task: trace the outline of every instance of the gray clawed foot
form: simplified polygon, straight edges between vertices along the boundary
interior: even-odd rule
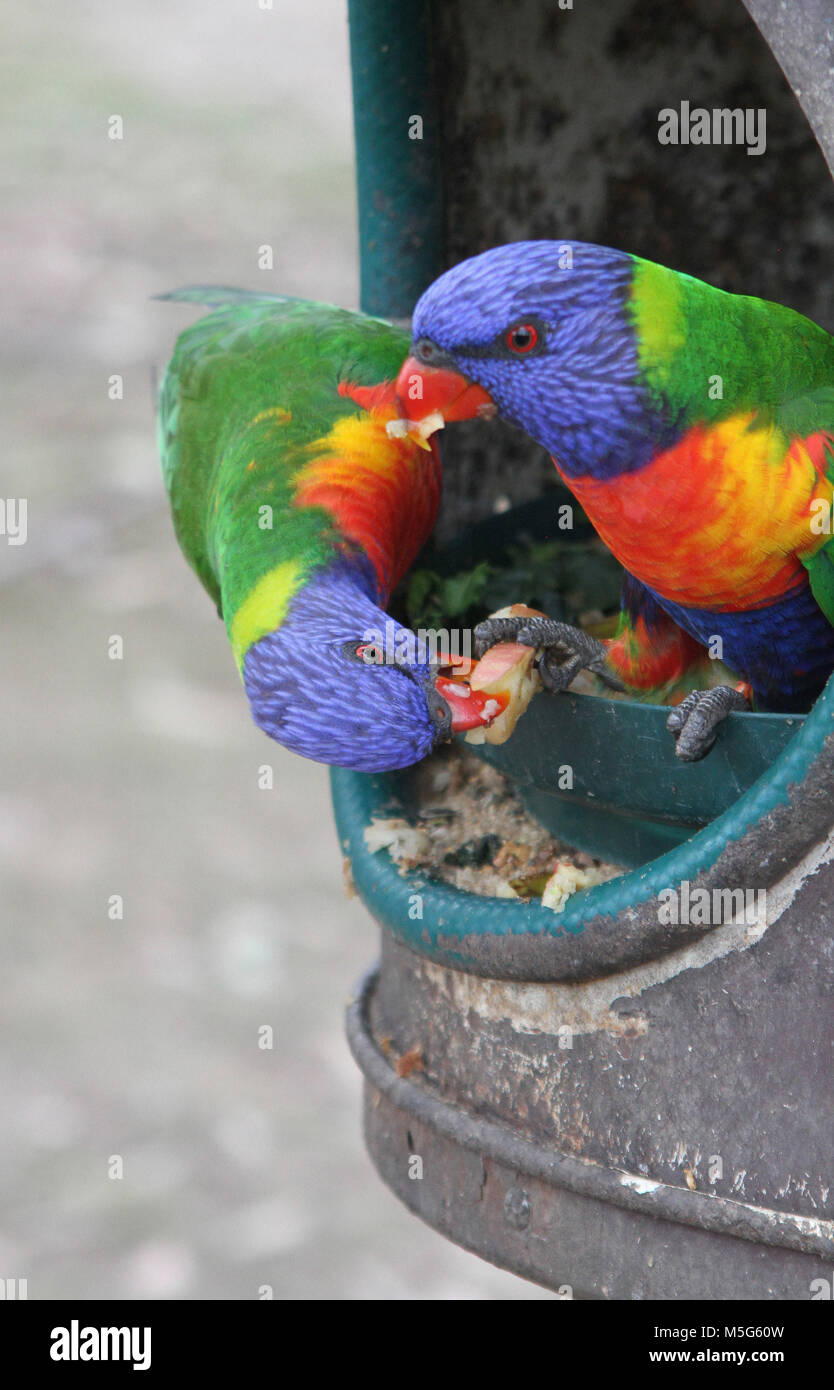
[[[515,642],[519,631],[530,622],[528,617],[490,617],[479,623],[474,630],[475,657],[479,660],[491,647],[504,642]]]
[[[604,643],[577,627],[544,617],[521,616],[486,619],[475,628],[475,653],[479,659],[487,649],[501,642],[514,642],[542,649],[539,670],[544,686],[553,691],[565,690],[581,670],[589,670],[612,689],[624,690],[623,684],[609,667]]]
[[[691,691],[681,703],[672,709],[667,720],[667,728],[676,739],[676,756],[683,761],[698,761],[713,747],[719,726],[731,712],[750,710],[750,703],[744,695],[730,686],[723,685],[711,689]]]

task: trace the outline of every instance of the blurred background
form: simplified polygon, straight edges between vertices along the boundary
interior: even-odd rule
[[[0,1050],[0,1278],[27,1278],[29,1298],[256,1298],[266,1284],[277,1298],[545,1298],[547,1294],[454,1248],[406,1213],[376,1177],[360,1145],[359,1077],[342,1035],[343,1008],[355,981],[377,954],[376,930],[359,904],[345,898],[324,768],[291,757],[252,726],[221,622],[175,547],[154,446],[151,381],[193,312],[150,297],[183,284],[213,282],[305,294],[355,307],[358,297],[347,24],[340,2],[200,0],[3,4],[0,85],[4,129],[2,396],[5,431],[1,495],[28,500],[27,543],[0,542],[3,766],[0,796],[2,1046]],[[258,790],[258,767],[273,764],[274,790]],[[258,270],[258,247],[274,247],[274,270]],[[123,119],[123,140],[107,137],[112,115]],[[111,376],[123,377],[123,399],[108,398]],[[262,1026],[275,1030],[272,1050],[257,1046]],[[109,659],[112,637],[122,637],[123,659]]]

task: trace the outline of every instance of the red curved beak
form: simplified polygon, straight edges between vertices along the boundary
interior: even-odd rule
[[[452,732],[457,733],[489,725],[503,710],[508,702],[508,697],[503,695],[489,695],[481,691],[473,690],[465,680],[457,680],[439,676],[434,681],[435,688],[450,708],[452,716]]]
[[[428,366],[409,355],[401,369],[396,382],[396,401],[400,417],[416,423],[437,412],[446,421],[457,421],[482,416],[489,418],[497,413],[497,408],[488,392],[481,387],[469,381],[460,373],[447,369]]]

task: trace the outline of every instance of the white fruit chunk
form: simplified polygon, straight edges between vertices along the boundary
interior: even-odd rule
[[[396,418],[386,421],[386,432],[389,438],[404,438],[410,434],[414,435],[418,441],[424,441],[435,432],[445,427],[445,421],[441,411],[434,411],[418,421]]]
[[[464,740],[474,744],[488,743],[499,744],[506,742],[534,695],[541,687],[540,678],[532,665],[535,649],[515,643],[500,643],[488,650],[469,675],[470,688],[483,690],[490,694],[509,695],[509,701],[503,712],[488,727],[468,731]],[[496,618],[546,615],[523,604],[514,604],[498,610],[490,616]]]
[[[578,891],[605,881],[611,877],[610,873],[595,866],[584,868],[568,863],[561,863],[546,883],[542,897],[542,906],[558,913],[562,911],[570,897]]]
[[[423,829],[409,825],[403,818],[384,819],[373,817],[370,825],[363,830],[363,838],[366,846],[372,854],[386,848],[394,862],[407,865],[418,862],[429,850],[429,838]]]
[[[488,650],[470,673],[469,682],[471,688],[490,695],[509,697],[504,710],[487,726],[467,732],[466,741],[476,743],[502,744],[511,736],[517,722],[542,684],[533,665],[535,649],[516,643],[500,643]]]

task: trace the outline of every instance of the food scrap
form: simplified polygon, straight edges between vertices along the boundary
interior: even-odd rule
[[[383,849],[387,849],[393,861],[406,869],[414,867],[423,860],[429,848],[428,836],[423,829],[411,825],[403,818],[382,819],[374,817],[363,833],[364,843],[371,853],[375,853]]]
[[[562,912],[568,900],[575,892],[605,881],[613,875],[604,871],[609,867],[591,863],[586,867],[567,861],[559,864],[544,886],[542,894],[542,906],[558,913]]]
[[[618,876],[623,870],[565,846],[528,814],[509,780],[459,744],[442,749],[414,770],[412,785],[414,804],[413,824],[404,819],[374,820],[365,832],[366,845],[375,850],[388,848],[401,874],[415,869],[424,871],[427,876],[481,896],[527,900],[543,899],[548,884],[555,882],[546,905],[559,912],[569,897],[579,889]]]
[[[386,432],[389,438],[404,438],[410,435],[422,447],[426,449],[430,447],[427,442],[428,438],[437,431],[444,428],[445,422],[444,418],[440,411],[434,411],[417,421],[397,417],[386,422]]]

